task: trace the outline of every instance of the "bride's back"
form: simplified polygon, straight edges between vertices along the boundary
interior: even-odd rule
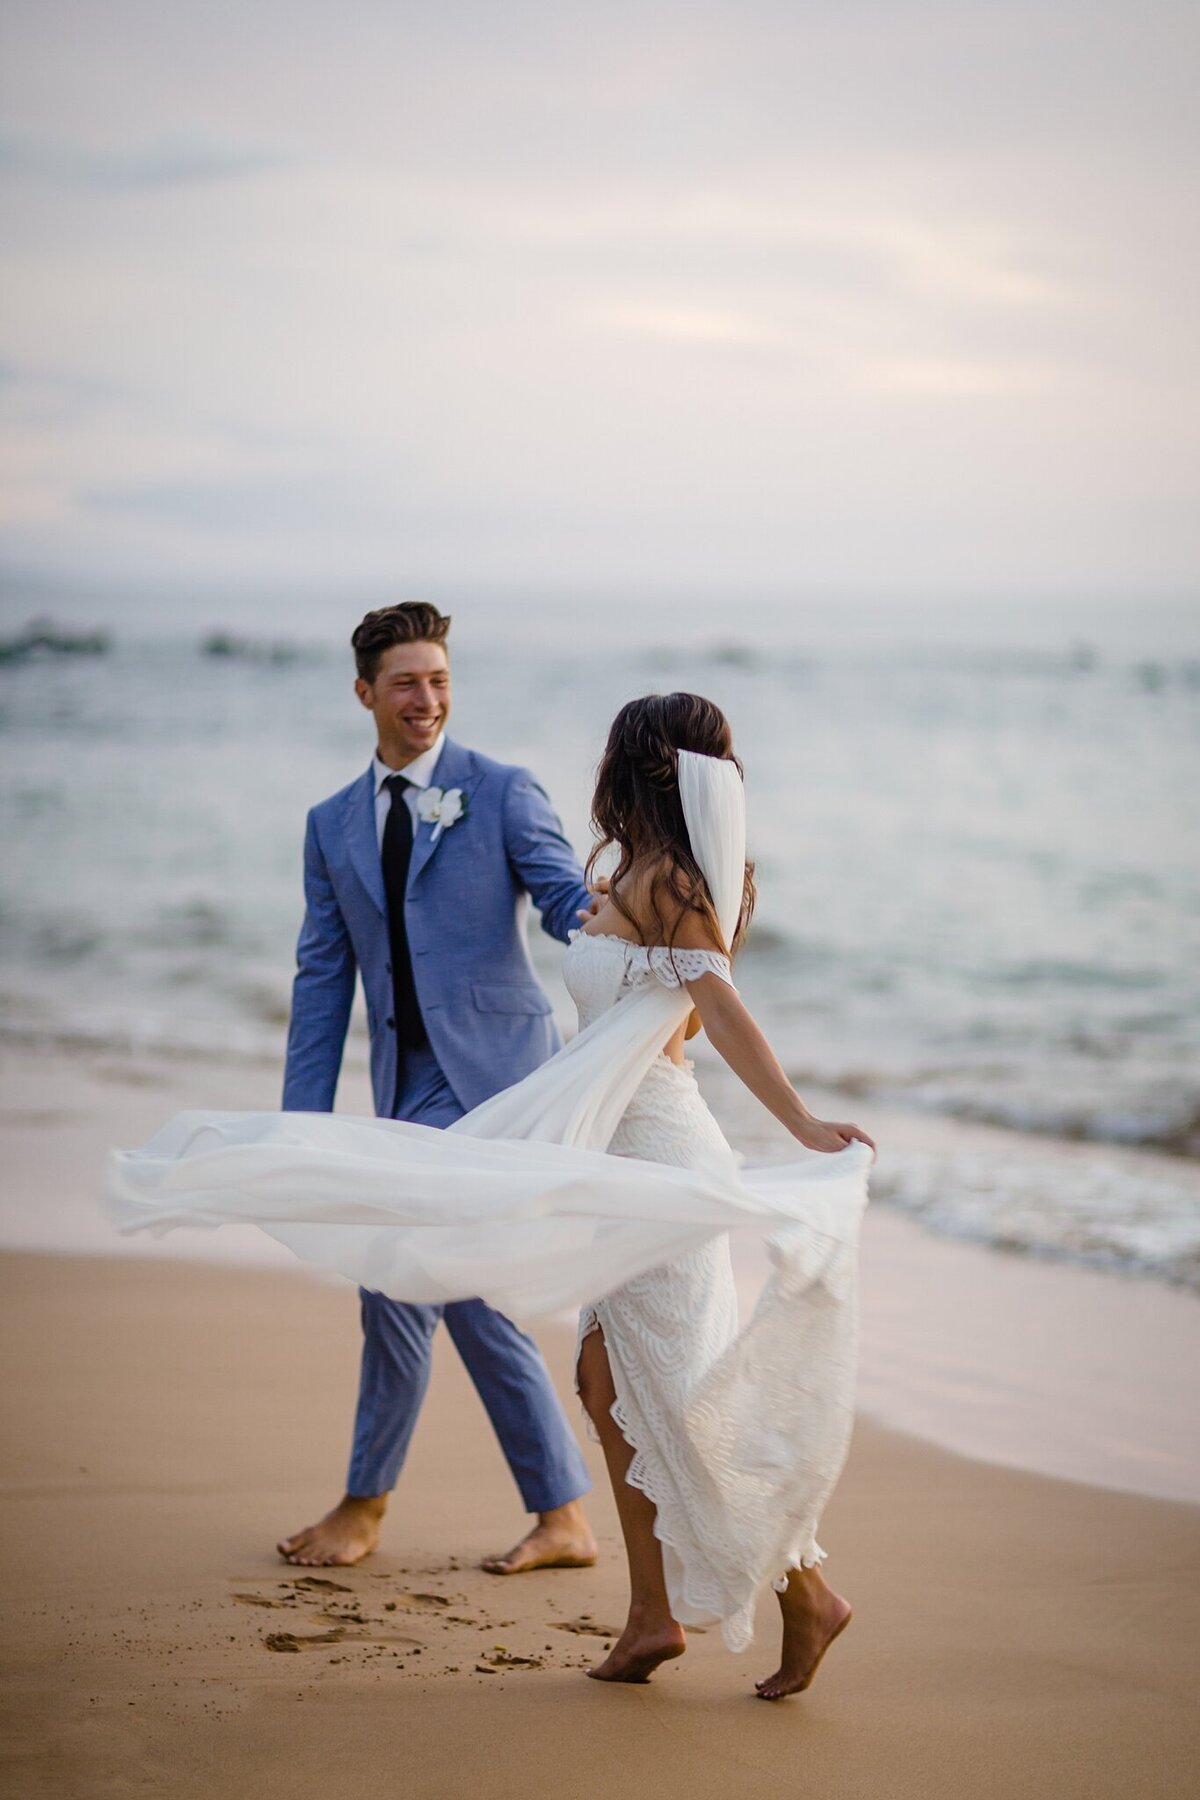
[[[679,896],[675,880],[676,866],[670,857],[658,856],[635,860],[621,881],[619,896],[610,888],[600,909],[582,928],[585,936],[615,939],[646,947],[668,946],[680,950],[694,949],[724,952],[712,923],[699,908],[687,906]],[[699,1014],[694,1008],[686,1021],[664,1047],[664,1055],[673,1062],[682,1062],[684,1044],[701,1030]]]
[[[619,887],[608,890],[601,908],[582,927],[586,935],[601,935],[621,938],[641,946],[725,950],[712,923],[700,906],[686,904],[679,891],[680,879],[686,880],[686,873],[667,854],[637,859],[621,879]]]

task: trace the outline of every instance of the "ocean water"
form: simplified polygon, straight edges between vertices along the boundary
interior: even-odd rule
[[[750,840],[761,900],[738,980],[792,1075],[847,1094],[1010,1127],[1034,1148],[1043,1133],[1095,1143],[1097,1152],[1057,1196],[1004,1156],[953,1169],[933,1158],[882,1159],[875,1191],[945,1229],[1200,1283],[1195,1167],[1200,1148],[1200,633],[1196,614],[1145,609],[1103,616],[1058,607],[973,617],[908,609],[535,607],[499,602],[469,608],[455,627],[455,735],[497,757],[529,763],[545,781],[581,854],[587,852],[590,779],[613,711],[635,693],[679,687],[705,692],[727,710],[746,769]],[[294,939],[301,915],[300,850],[306,807],[359,774],[372,750],[369,721],[354,699],[348,652],[313,638],[279,659],[205,656],[195,636],[140,638],[117,631],[109,655],[0,664],[0,1006],[8,1042],[277,1061],[282,1055]],[[556,945],[534,931],[535,960],[566,1019]],[[1104,1160],[1106,1143],[1156,1151],[1151,1174]]]

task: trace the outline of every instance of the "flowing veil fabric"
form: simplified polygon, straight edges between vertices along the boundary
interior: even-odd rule
[[[518,1319],[544,1318],[603,1293],[726,1230],[749,1225],[782,1229],[775,1252],[814,1280],[833,1252],[853,1238],[865,1199],[870,1151],[858,1142],[834,1156],[803,1152],[797,1161],[763,1170],[685,1169],[604,1155],[612,1133],[651,1063],[691,1009],[687,992],[654,984],[628,993],[549,1061],[445,1130],[381,1119],[305,1113],[180,1113],[139,1150],[111,1154],[105,1187],[108,1210],[122,1233],[251,1221],[303,1258],[398,1299],[435,1303],[477,1296]],[[733,763],[680,751],[679,783],[688,833],[728,943],[736,926],[745,858],[744,795]]]

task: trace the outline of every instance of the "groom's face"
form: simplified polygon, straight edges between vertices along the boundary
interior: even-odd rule
[[[399,767],[431,748],[449,716],[451,696],[450,670],[444,646],[428,642],[394,645],[383,653],[373,681],[356,681],[356,691],[361,702],[374,716],[383,760],[393,767]]]

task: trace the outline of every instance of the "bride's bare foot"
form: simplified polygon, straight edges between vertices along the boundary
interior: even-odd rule
[[[597,1547],[579,1500],[539,1515],[538,1523],[516,1546],[503,1556],[484,1559],[481,1566],[485,1571],[500,1575],[509,1575],[543,1568],[592,1566],[596,1561]]]
[[[379,1541],[381,1524],[387,1505],[387,1495],[360,1497],[346,1494],[336,1507],[315,1524],[278,1543],[277,1549],[287,1562],[299,1566],[348,1566],[358,1562],[375,1548]]]
[[[604,1662],[586,1671],[590,1678],[607,1682],[645,1683],[661,1663],[681,1656],[688,1647],[683,1627],[668,1616],[649,1620],[639,1616],[631,1609],[629,1620],[621,1636]]]
[[[787,1590],[779,1595],[783,1624],[782,1664],[775,1673],[756,1684],[758,1696],[765,1700],[775,1700],[804,1690],[809,1686],[826,1651],[851,1620],[852,1609],[846,1600],[829,1588],[816,1568],[790,1571]]]

